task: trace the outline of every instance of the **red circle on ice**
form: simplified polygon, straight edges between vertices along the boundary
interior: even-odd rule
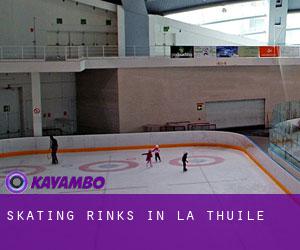
[[[137,162],[129,161],[125,161],[121,160],[123,161],[100,161],[83,165],[78,168],[82,171],[98,173],[99,172],[114,172],[126,170],[133,168],[138,167],[139,164]]]
[[[40,173],[45,171],[47,169],[43,166],[39,166],[23,165],[24,166],[21,165],[17,166],[9,166],[1,167],[0,170],[0,178],[6,178],[6,175],[12,171],[21,171],[27,175],[36,175]]]
[[[188,167],[198,167],[214,165],[219,164],[225,161],[225,159],[221,157],[217,156],[203,155],[198,155],[196,156],[188,156],[187,161],[188,159]],[[169,164],[173,165],[174,166],[182,166],[182,158],[175,158],[177,159],[170,160]]]

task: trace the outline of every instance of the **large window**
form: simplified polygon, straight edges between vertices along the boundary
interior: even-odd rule
[[[286,39],[286,44],[289,45],[300,45],[300,12],[298,13],[291,13],[287,15],[287,22]]]
[[[192,24],[227,33],[232,34],[239,35],[264,42],[267,42],[267,31],[266,12],[266,1],[262,0],[257,1],[252,1],[234,4],[230,4],[219,6],[206,8],[174,14],[168,15],[166,17],[176,20]]]

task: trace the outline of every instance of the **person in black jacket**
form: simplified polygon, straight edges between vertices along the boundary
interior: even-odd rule
[[[58,143],[56,139],[51,135],[50,138],[50,145],[52,160],[52,164],[58,164],[58,162],[57,155],[56,155],[58,147]]]
[[[187,157],[188,153],[187,152],[185,153],[184,154],[182,158],[183,166],[183,172],[187,171],[186,164],[187,162],[188,164]]]

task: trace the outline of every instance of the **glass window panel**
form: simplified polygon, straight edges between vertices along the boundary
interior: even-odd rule
[[[300,45],[300,29],[298,30],[291,30],[286,32],[286,44],[289,45]]]
[[[294,28],[300,28],[300,12],[298,13],[291,13],[287,15],[287,29]]]
[[[265,28],[265,18],[250,18],[252,19],[248,19],[229,21],[218,23],[205,25],[201,25],[204,27],[215,30],[220,31],[231,34],[240,35],[251,33],[263,32],[265,31],[264,26]]]
[[[266,4],[268,4],[263,0],[253,1],[234,4],[230,4],[206,8],[174,14],[168,15],[166,17],[187,23],[197,25],[218,31],[224,32],[229,34],[240,35],[264,42],[267,42],[266,29],[267,31],[266,12],[267,8]],[[258,35],[255,34],[251,35],[247,35],[251,33],[263,33]]]
[[[199,25],[206,23],[221,21],[256,16],[265,15],[266,7],[266,2],[262,0],[258,1],[253,1],[241,3],[224,5],[206,8],[190,11],[173,14],[167,15],[166,17],[183,22]]]
[[[265,31],[264,33],[256,34],[245,35],[245,37],[255,40],[265,43],[267,43],[267,35]]]

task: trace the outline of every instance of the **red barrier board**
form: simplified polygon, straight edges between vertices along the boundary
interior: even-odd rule
[[[259,47],[260,57],[279,57],[280,46],[279,48],[279,46],[261,46]]]

